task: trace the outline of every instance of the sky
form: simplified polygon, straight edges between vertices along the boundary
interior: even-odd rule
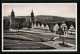
[[[68,17],[77,18],[77,3],[3,3],[2,6],[2,15],[5,16],[10,16],[11,14],[12,8],[14,10],[15,14],[15,16],[30,16],[32,9],[33,11],[35,16],[38,15],[48,15],[55,16]]]

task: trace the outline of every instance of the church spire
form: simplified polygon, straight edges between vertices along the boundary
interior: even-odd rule
[[[11,16],[10,21],[10,25],[14,25],[13,24],[15,20],[14,21],[15,15],[13,8],[12,7]]]
[[[31,15],[31,22],[35,23],[34,22],[34,15],[33,10],[32,8]]]
[[[12,12],[14,12],[13,9],[13,5],[12,8]]]
[[[13,12],[13,7],[12,10]]]
[[[33,13],[33,8],[32,11]]]
[[[14,13],[13,8],[11,14],[14,15]]]
[[[33,12],[33,8],[31,13],[34,14]]]
[[[32,11],[33,13],[33,9],[32,7]]]

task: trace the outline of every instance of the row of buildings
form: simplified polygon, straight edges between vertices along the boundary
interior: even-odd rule
[[[62,29],[66,35],[68,34],[72,34],[70,35],[74,34],[75,36],[76,30],[72,24],[68,30],[68,28],[66,24],[64,23],[60,25],[62,26],[60,26],[56,23],[53,28],[53,32],[55,32],[56,33],[60,27]],[[39,22],[37,26],[35,22],[34,25],[32,22],[32,29],[39,29],[43,30],[50,31],[50,28],[48,24],[44,25],[45,24],[41,24],[40,26]]]
[[[64,30],[66,34],[70,33],[73,34],[71,33],[75,34],[75,29],[73,25],[72,24],[68,30],[68,28],[66,24],[65,25],[64,20],[61,25],[57,24],[57,22],[52,21],[54,22],[45,22],[45,25],[44,22],[37,20],[39,21],[35,20],[33,10],[32,10],[30,19],[29,20],[30,24],[31,22],[30,28],[35,29],[43,29],[48,30],[46,31],[53,30],[54,32],[58,31],[59,28],[62,28],[63,32]],[[14,9],[12,9],[10,21],[10,25],[15,26],[13,25],[15,21],[16,23],[15,18],[15,14],[13,10]],[[11,26],[10,29],[12,29]],[[27,24],[27,19],[26,22]],[[28,24],[29,24],[29,23],[28,22]]]

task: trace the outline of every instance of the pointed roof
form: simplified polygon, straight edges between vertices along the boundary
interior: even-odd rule
[[[11,14],[14,14],[13,7],[12,10]]]
[[[45,29],[49,29],[48,23],[47,25],[46,23]]]
[[[44,24],[42,22],[41,28],[44,29]]]
[[[38,22],[38,28],[40,28],[40,24]]]
[[[33,12],[33,8],[31,14],[35,14]]]
[[[36,23],[34,23],[33,28],[37,28]]]
[[[33,8],[32,11],[33,13]]]
[[[52,29],[55,31],[57,31],[59,28],[58,24],[55,24],[54,28]]]

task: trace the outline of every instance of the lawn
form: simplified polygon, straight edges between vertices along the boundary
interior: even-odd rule
[[[48,46],[37,42],[25,41],[14,40],[10,40],[6,39],[3,41],[5,42],[4,45],[4,50],[35,50],[48,49],[56,49],[54,47]],[[7,43],[6,44],[6,42],[7,42]]]
[[[53,37],[53,38],[57,36],[49,35],[44,35],[39,33],[35,33],[23,32],[7,32],[9,33],[4,33],[3,37],[4,37],[3,41],[4,39],[3,45],[4,43],[4,50],[25,50],[23,49],[28,50],[30,49],[31,50],[35,49],[33,50],[40,49],[40,50],[43,49],[56,49],[54,47],[48,46],[44,44],[40,43],[39,43],[43,37],[43,39],[49,39]],[[73,38],[65,38],[64,41],[72,44],[75,44],[75,39]],[[58,39],[55,40],[57,41],[63,41],[63,39],[62,38],[58,38]]]

